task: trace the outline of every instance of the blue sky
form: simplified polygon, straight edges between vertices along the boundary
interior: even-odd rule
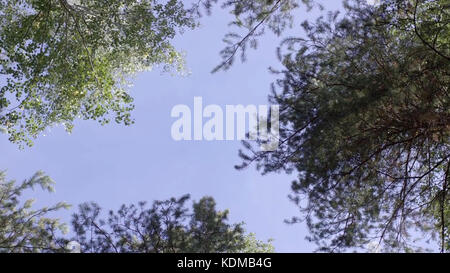
[[[256,233],[259,239],[273,238],[277,252],[310,252],[316,247],[306,241],[307,230],[303,224],[287,225],[284,220],[298,214],[297,207],[286,198],[290,192],[290,183],[295,177],[282,174],[261,175],[252,167],[243,171],[236,171],[233,166],[240,163],[238,151],[241,146],[240,141],[225,141],[217,142],[197,141],[175,142],[171,136],[171,126],[175,119],[170,116],[172,108],[179,103],[193,107],[194,96],[202,96],[204,105],[216,104],[224,107],[228,104],[266,104],[271,82],[276,78],[268,72],[268,66],[279,67],[275,52],[280,40],[270,34],[261,39],[259,50],[250,52],[248,61],[243,64],[237,62],[231,70],[214,74],[209,73],[220,61],[219,52],[223,47],[222,39],[228,28],[229,17],[224,10],[216,10],[213,17],[206,17],[201,20],[202,26],[195,31],[188,31],[176,39],[176,47],[186,52],[187,66],[192,73],[188,76],[174,76],[156,71],[142,73],[136,76],[131,92],[137,106],[133,113],[136,123],[130,127],[115,125],[102,126],[92,121],[79,121],[70,136],[61,128],[56,127],[37,140],[34,147],[21,150],[14,144],[9,143],[5,135],[0,135],[0,147],[4,156],[0,157],[0,169],[6,169],[9,177],[22,181],[38,170],[43,170],[56,181],[56,192],[50,195],[37,191],[29,195],[36,198],[38,206],[64,201],[74,205],[71,211],[57,214],[67,222],[79,203],[87,201],[95,201],[105,208],[117,209],[122,203],[135,203],[142,200],[150,201],[161,200],[190,193],[195,200],[207,195],[215,198],[220,209],[229,209],[231,222],[245,221],[248,231]],[[317,13],[309,13],[299,10],[296,15],[299,19],[292,34],[301,34],[299,23],[305,19],[315,17]],[[325,1],[329,9],[336,10],[342,1]]]

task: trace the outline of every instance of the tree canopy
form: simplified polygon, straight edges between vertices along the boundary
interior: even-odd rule
[[[175,49],[171,42],[176,34],[199,25],[199,17],[204,13],[210,14],[215,4],[221,3],[221,8],[231,11],[235,18],[230,25],[244,30],[244,34],[235,32],[226,33],[224,40],[226,45],[221,54],[223,60],[213,71],[231,68],[237,54],[244,60],[248,48],[257,48],[259,38],[267,28],[279,36],[288,27],[292,27],[293,17],[291,13],[303,3],[310,9],[316,4],[312,0],[242,1],[204,0],[185,5],[181,0],[125,0],[104,1],[86,0],[31,0],[9,1],[1,0],[0,5],[0,80],[6,81],[0,90],[0,131],[8,135],[11,142],[30,145],[47,128],[60,124],[70,133],[76,119],[96,120],[105,125],[112,120],[127,125],[132,124],[133,97],[128,93],[129,78],[137,72],[148,70],[159,65],[167,69],[183,70],[184,60],[182,54]]]
[[[343,251],[374,243],[388,251],[410,251],[419,249],[415,243],[420,231],[428,239],[438,242],[442,252],[449,248],[450,112],[449,108],[450,64],[450,0],[385,0],[371,5],[365,0],[344,0],[346,14],[330,12],[314,21],[301,24],[307,36],[286,38],[277,52],[284,67],[281,71],[272,70],[280,77],[274,84],[270,101],[281,106],[280,121],[280,148],[272,152],[261,152],[248,143],[240,154],[243,159],[242,169],[253,163],[264,173],[284,171],[298,173],[298,178],[293,182],[291,200],[299,206],[302,216],[293,218],[290,222],[306,221],[311,233],[308,239],[316,243],[321,251]],[[257,48],[258,37],[268,29],[279,36],[293,23],[293,12],[303,4],[308,8],[322,7],[314,0],[202,0],[187,9],[180,0],[102,1],[34,0],[0,1],[0,72],[7,82],[0,90],[0,129],[8,133],[12,142],[27,144],[49,126],[61,123],[70,131],[76,118],[93,119],[105,124],[113,117],[117,123],[131,124],[132,98],[125,87],[129,76],[158,64],[181,69],[182,58],[170,43],[177,31],[197,26],[195,14],[210,13],[215,3],[229,9],[235,18],[230,24],[245,32],[225,34],[226,47],[221,53],[223,60],[213,71],[230,68],[238,55],[244,61],[247,48]],[[270,249],[269,245],[244,236],[241,225],[226,223],[227,213],[216,211],[212,198],[205,198],[194,204],[192,213],[185,208],[185,197],[155,202],[149,210],[144,203],[124,207],[102,220],[100,207],[94,203],[83,204],[74,216],[73,224],[83,251],[100,252],[223,252],[257,248]],[[34,245],[49,247],[57,223],[43,217],[42,224],[19,220],[28,215],[29,203],[18,209],[20,214],[8,214],[10,207],[19,207],[18,199],[10,199],[2,211],[5,227],[1,237],[12,250],[32,252]],[[41,184],[48,179],[39,175],[23,185]],[[15,195],[14,183],[6,183],[3,191]],[[15,225],[22,225],[31,237],[13,231]],[[137,227],[146,228],[144,234]]]
[[[53,191],[53,181],[42,172],[38,172],[31,178],[16,186],[15,181],[6,181],[5,172],[0,172],[0,253],[39,252],[51,253],[58,252],[71,252],[79,246],[79,251],[85,253],[240,253],[275,252],[270,240],[266,242],[258,240],[253,233],[246,234],[243,223],[230,224],[228,220],[228,210],[222,211],[217,210],[215,200],[210,197],[205,197],[192,205],[192,209],[188,208],[186,203],[191,199],[188,195],[163,201],[154,201],[150,208],[146,208],[146,202],[140,202],[136,205],[123,205],[116,211],[111,210],[104,216],[99,205],[93,202],[80,204],[78,212],[72,215],[71,225],[63,224],[59,219],[51,217],[51,213],[63,209],[68,209],[69,205],[63,202],[47,208],[33,209],[33,200],[25,200],[20,196],[37,185],[48,191]]]
[[[111,119],[127,125],[133,122],[129,112],[133,109],[133,100],[127,91],[128,78],[136,72],[147,70],[157,65],[162,65],[166,68],[182,69],[183,61],[181,54],[175,50],[171,42],[175,35],[184,29],[194,27],[195,23],[191,14],[181,1],[147,0],[143,1],[129,0],[100,1],[96,0],[29,0],[9,1],[1,0],[0,5],[0,74],[6,82],[0,89],[0,126],[9,136],[12,142],[31,145],[33,140],[48,127],[60,124],[70,131],[76,118],[97,120],[102,124],[108,123]]]
[[[305,22],[303,26],[307,37],[289,38],[282,43],[279,56],[285,70],[273,71],[281,76],[274,86],[270,101],[280,105],[281,145],[275,152],[260,152],[247,142],[250,152],[240,152],[244,161],[240,168],[256,163],[263,173],[282,171],[298,172],[298,179],[293,182],[291,199],[299,206],[303,216],[293,218],[291,222],[306,221],[311,233],[309,240],[316,242],[322,251],[338,251],[363,246],[374,241],[389,251],[414,251],[418,232],[424,232],[427,238],[438,241],[443,252],[448,241],[448,184],[450,177],[450,96],[448,88],[450,84],[450,2],[446,0],[436,1],[392,1],[367,6],[366,1],[346,1],[346,15],[330,13],[314,22]]]
[[[204,197],[199,202],[194,202],[191,211],[186,207],[186,203],[189,199],[189,194],[177,199],[173,198],[163,201],[155,201],[150,208],[146,208],[146,202],[141,202],[136,205],[123,205],[115,212],[110,210],[106,219],[101,218],[101,208],[95,203],[87,203],[80,205],[79,212],[73,215],[72,225],[74,229],[75,236],[72,240],[80,243],[82,252],[104,253],[108,252],[117,253],[221,253],[248,252],[274,252],[270,242],[267,243],[257,240],[253,234],[246,235],[242,224],[228,224],[228,211],[217,211],[214,199],[210,197]]]

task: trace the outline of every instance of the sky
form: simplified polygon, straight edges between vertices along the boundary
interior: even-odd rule
[[[77,205],[91,200],[108,209],[118,209],[120,205],[144,201],[163,200],[189,193],[195,201],[204,196],[214,197],[220,210],[230,209],[230,222],[245,222],[246,231],[255,233],[258,239],[274,239],[273,243],[277,252],[312,252],[316,246],[304,240],[308,233],[305,224],[287,225],[283,220],[300,215],[298,209],[288,198],[291,183],[296,177],[280,173],[263,176],[252,166],[242,171],[236,171],[233,167],[241,162],[237,152],[243,145],[238,141],[174,141],[171,136],[171,126],[176,119],[171,117],[171,110],[175,105],[184,104],[193,108],[194,96],[201,96],[204,104],[230,105],[266,104],[271,84],[277,77],[269,73],[268,67],[281,67],[275,53],[280,40],[270,33],[262,38],[258,50],[249,52],[248,61],[242,64],[237,61],[230,71],[211,74],[211,70],[220,62],[219,52],[224,46],[222,36],[229,31],[227,24],[230,20],[229,14],[219,8],[209,17],[201,18],[201,27],[193,31],[187,31],[175,39],[175,46],[186,53],[187,64],[190,74],[186,76],[174,75],[156,70],[137,74],[130,91],[135,100],[136,108],[132,113],[136,123],[129,127],[112,124],[103,127],[94,121],[77,121],[73,132],[69,135],[60,127],[55,127],[36,140],[33,147],[19,150],[17,145],[9,143],[6,136],[0,134],[0,149],[4,156],[0,156],[0,169],[7,171],[7,177],[21,181],[32,176],[37,170],[42,170],[56,182],[56,193],[49,194],[38,191],[27,194],[36,199],[36,206],[50,205],[63,200],[73,205],[73,209],[56,214],[64,221],[68,222]],[[289,33],[293,35],[301,35],[300,21],[317,17],[317,12],[307,13],[301,8],[295,15],[298,19],[294,28]],[[335,10],[341,6],[341,1],[323,1],[328,9]]]

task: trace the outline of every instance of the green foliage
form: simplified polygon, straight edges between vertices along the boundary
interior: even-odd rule
[[[20,196],[27,190],[32,189],[36,186],[40,186],[43,190],[53,192],[53,181],[41,172],[36,173],[33,177],[19,185],[16,185],[15,181],[7,181],[4,172],[0,172],[0,252],[14,253],[25,252],[52,252],[61,249],[61,241],[58,240],[59,232],[66,230],[66,226],[62,224],[56,219],[47,218],[45,215],[63,208],[68,208],[68,205],[62,202],[50,207],[47,207],[36,210],[32,208],[33,200],[31,199],[21,203]]]
[[[387,1],[371,7],[363,1],[347,1],[345,17],[334,12],[313,22],[305,22],[303,26],[307,35],[305,38],[290,38],[283,42],[280,57],[285,69],[276,72],[283,76],[274,86],[271,102],[279,104],[282,110],[280,115],[281,133],[280,148],[274,152],[261,152],[250,146],[250,154],[240,152],[244,162],[240,169],[254,161],[264,173],[280,171],[298,171],[298,180],[293,183],[291,199],[302,209],[305,217],[293,217],[292,223],[305,220],[311,232],[310,240],[317,243],[321,251],[338,251],[363,246],[375,240],[387,251],[414,251],[414,229],[424,232],[426,238],[435,239],[439,233],[443,243],[448,240],[448,222],[445,218],[449,200],[448,187],[450,159],[450,74],[450,28],[449,1]]]
[[[47,128],[61,123],[70,133],[76,118],[97,120],[102,124],[108,123],[112,117],[117,123],[132,124],[130,112],[133,108],[133,100],[127,91],[127,79],[136,72],[150,69],[156,65],[163,64],[168,70],[171,66],[181,71],[183,63],[182,57],[174,48],[170,42],[178,30],[195,27],[191,14],[184,7],[181,1],[173,0],[168,1],[152,0],[139,1],[131,0],[100,1],[96,0],[27,0],[9,1],[1,0],[0,5],[0,74],[5,77],[6,83],[0,90],[0,128],[10,136],[10,142],[32,144],[31,138],[35,138]]]
[[[271,239],[266,242],[258,240],[255,235],[254,233],[249,233],[245,238],[245,247],[239,252],[246,253],[272,253],[276,252],[274,246],[270,243],[274,240]]]
[[[303,4],[309,10],[316,6],[322,9],[322,6],[311,0],[240,0],[242,1],[226,0],[222,1],[216,0],[204,0],[195,5],[193,10],[200,16],[204,10],[207,14],[211,14],[214,5],[220,2],[222,9],[229,10],[235,19],[228,24],[238,30],[232,31],[226,34],[223,40],[227,46],[220,52],[223,61],[212,71],[226,70],[230,68],[233,64],[237,55],[240,56],[241,61],[245,61],[247,49],[257,49],[258,45],[258,38],[264,34],[268,30],[279,37],[287,28],[293,27],[294,18],[292,14]],[[238,33],[243,31],[245,33]]]
[[[252,252],[259,253],[273,252],[274,248],[269,241],[265,243],[256,239],[254,234],[244,234],[243,223],[233,224],[228,223],[228,211],[217,211],[214,199],[210,197],[204,197],[198,202],[194,202],[191,211],[186,206],[186,202],[190,199],[188,194],[178,199],[172,198],[165,201],[155,201],[150,208],[146,208],[146,202],[140,202],[136,205],[122,205],[118,211],[109,211],[107,219],[103,219],[101,214],[102,210],[96,203],[85,203],[79,206],[79,211],[72,216],[72,233],[74,237],[69,240],[66,236],[60,236],[68,232],[68,226],[56,219],[46,217],[49,213],[70,208],[66,203],[61,202],[53,206],[39,209],[32,209],[33,200],[24,200],[20,197],[25,191],[40,186],[43,190],[52,192],[54,182],[41,172],[37,172],[33,177],[17,186],[14,181],[7,181],[4,172],[0,172],[0,252],[16,253],[21,252],[69,252],[68,245],[75,242],[81,246],[80,252],[99,253],[117,252],[126,253],[242,253]]]
[[[101,209],[96,203],[87,203],[80,205],[79,212],[73,215],[72,224],[76,235],[72,240],[80,243],[82,252],[101,253],[111,252],[126,253],[199,253],[266,252],[274,250],[269,243],[265,244],[256,240],[253,235],[245,236],[242,224],[228,224],[228,211],[217,211],[215,201],[210,197],[205,197],[194,203],[191,211],[185,206],[190,197],[186,195],[178,199],[173,198],[165,201],[155,201],[150,208],[146,208],[146,202],[141,202],[136,205],[122,205],[118,212],[110,211],[107,219],[101,219]]]

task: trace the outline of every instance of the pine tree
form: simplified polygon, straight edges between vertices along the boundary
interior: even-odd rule
[[[69,240],[79,242],[82,252],[101,253],[222,253],[245,252],[274,252],[274,247],[268,242],[258,241],[253,234],[246,235],[243,228],[243,223],[233,224],[228,223],[228,211],[217,211],[214,199],[210,197],[204,197],[199,202],[194,202],[191,211],[186,207],[186,203],[189,199],[189,194],[177,199],[173,198],[163,201],[155,201],[150,208],[146,208],[146,202],[140,202],[136,205],[122,205],[118,211],[109,211],[107,219],[102,218],[102,209],[95,203],[85,203],[79,206],[79,212],[73,215],[72,224],[75,236]]]
[[[39,186],[46,191],[52,192],[54,182],[47,176],[40,172],[38,172],[29,179],[18,185],[13,181],[6,181],[5,172],[0,172],[0,252],[14,253],[25,252],[52,252],[63,249],[65,246],[63,242],[58,239],[62,232],[67,231],[67,226],[56,219],[47,217],[48,214],[61,209],[66,209],[69,207],[66,203],[62,202],[50,207],[38,209],[32,209],[33,199],[22,200],[21,195],[34,187]]]
[[[291,199],[300,207],[304,216],[292,218],[293,223],[305,220],[311,232],[310,240],[317,243],[321,251],[338,251],[360,247],[374,241],[387,251],[416,251],[413,243],[417,236],[416,228],[424,233],[426,238],[438,239],[442,252],[449,239],[447,214],[449,203],[448,185],[450,177],[450,92],[450,18],[448,1],[392,1],[370,6],[363,1],[347,1],[344,17],[334,12],[313,22],[305,22],[303,26],[307,37],[285,39],[279,56],[285,70],[275,71],[281,78],[274,86],[271,102],[280,105],[281,145],[276,152],[261,152],[250,145],[251,152],[240,152],[244,162],[238,169],[255,162],[263,173],[282,171],[298,172],[298,178],[292,185]]]

